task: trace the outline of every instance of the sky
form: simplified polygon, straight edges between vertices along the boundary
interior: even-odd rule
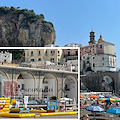
[[[30,10],[35,10],[33,11],[37,14],[44,14],[46,22],[47,21],[49,21],[53,23],[56,33],[56,40],[55,45],[59,45],[63,47],[65,45],[69,43],[79,43],[83,45],[81,46],[85,46],[88,45],[89,37],[89,33],[92,29],[95,33],[95,38],[96,42],[99,38],[100,34],[101,34],[105,41],[115,44],[115,51],[117,58],[117,67],[119,67],[120,69],[120,61],[119,63],[120,57],[120,53],[119,55],[120,47],[119,49],[120,41],[120,0],[0,0],[0,6],[5,6],[12,7],[10,6],[19,7],[22,9],[26,8]]]

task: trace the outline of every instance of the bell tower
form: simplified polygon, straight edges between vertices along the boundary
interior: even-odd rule
[[[90,41],[87,43],[92,44],[96,44],[95,37],[94,33],[96,33],[92,31],[91,30],[90,34],[89,38],[90,36]]]

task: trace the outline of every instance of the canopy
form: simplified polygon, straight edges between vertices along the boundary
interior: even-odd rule
[[[113,98],[110,96],[105,96],[105,98]]]
[[[81,96],[80,94],[80,98],[83,98],[82,94]]]
[[[92,112],[104,112],[104,109],[99,106],[95,105],[90,105],[92,106],[89,106],[85,109]]]
[[[95,112],[104,112],[104,109],[100,107],[95,105],[90,105],[92,106],[89,106],[85,109],[88,111],[90,111],[94,113],[94,119],[95,117]]]
[[[108,99],[103,99],[102,102],[118,102],[118,100],[116,99],[110,98],[106,98]]]
[[[113,107],[115,108],[111,108],[106,111],[107,113],[116,114],[120,114],[120,107]]]
[[[91,96],[89,97],[91,98],[100,98],[97,96],[93,95]]]

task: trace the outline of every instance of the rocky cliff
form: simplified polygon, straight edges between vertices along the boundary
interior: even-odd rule
[[[33,10],[24,9],[20,9],[18,6],[17,8],[11,7],[12,8],[6,7],[0,7],[0,46],[44,46],[48,44],[54,44],[55,42],[56,36],[54,27],[52,23],[44,20],[44,14],[36,15]]]

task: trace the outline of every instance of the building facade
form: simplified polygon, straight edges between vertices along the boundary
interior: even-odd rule
[[[25,50],[25,62],[32,62],[45,61],[49,61],[58,65],[59,64],[61,63],[62,59],[62,49],[54,49],[50,48],[52,49],[31,49]]]
[[[12,61],[12,53],[6,52],[1,51],[0,56],[0,62],[7,63],[11,63]]]
[[[98,41],[95,41],[95,36],[93,31],[91,31],[90,34],[90,38],[89,45],[81,47],[80,50],[81,69],[80,70],[82,75],[82,73],[86,73],[88,71],[98,72],[99,71],[116,71],[116,56],[114,48],[114,44],[107,42],[102,38],[102,35],[100,35],[100,39],[99,37]]]

